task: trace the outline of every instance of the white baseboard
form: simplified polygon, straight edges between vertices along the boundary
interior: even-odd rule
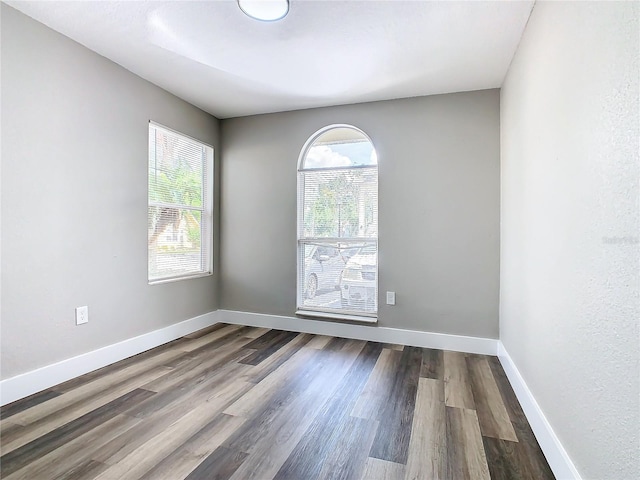
[[[214,311],[206,314],[183,321],[179,323],[83,354],[4,380],[0,382],[0,405],[4,405],[51,387],[63,382],[140,353],[214,324],[218,321]]]
[[[582,480],[580,475],[545,416],[501,341],[498,341],[498,356],[513,389],[519,401],[537,440],[557,480]]]
[[[481,354],[496,355],[499,341],[492,339],[416,331],[375,326],[338,323],[291,317],[224,310],[218,310],[154,331],[25,373],[0,382],[0,405],[4,405],[137,354],[216,323],[223,322],[248,326],[263,327],[364,340]]]
[[[304,333],[309,333],[378,342],[400,344],[412,346],[490,355],[497,355],[497,340],[492,339],[416,331],[377,326],[368,324],[360,325],[322,321],[293,317],[224,310],[219,310],[214,313],[218,322],[258,327],[265,327]]]

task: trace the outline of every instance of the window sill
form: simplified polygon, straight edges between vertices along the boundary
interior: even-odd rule
[[[148,281],[148,285],[155,285],[169,283],[184,280],[195,279],[210,276],[214,274],[211,272],[204,272],[206,273],[201,273],[176,277],[165,278],[156,280],[152,280]]]
[[[368,316],[334,313],[316,311],[302,310],[297,310],[294,314],[307,317],[313,317],[330,319],[335,320],[344,320],[357,322],[374,324],[377,323],[377,316]]]

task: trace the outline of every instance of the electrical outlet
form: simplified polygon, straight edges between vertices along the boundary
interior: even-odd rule
[[[387,305],[395,305],[396,300],[396,296],[395,292],[389,291],[386,294],[386,301]]]
[[[80,325],[83,324],[88,323],[89,319],[88,318],[88,306],[82,306],[76,308],[76,325]]]

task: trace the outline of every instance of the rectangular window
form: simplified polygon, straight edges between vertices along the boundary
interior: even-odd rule
[[[149,126],[148,214],[148,281],[154,283],[212,274],[212,247],[213,147],[151,122]]]

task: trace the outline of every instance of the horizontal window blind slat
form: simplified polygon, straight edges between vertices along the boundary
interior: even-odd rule
[[[320,244],[331,243],[350,242],[361,243],[377,243],[377,237],[302,237],[297,241],[308,243],[316,243]]]
[[[310,172],[329,171],[329,170],[333,171],[356,170],[377,170],[377,165],[352,165],[354,166],[332,167],[333,168],[325,167],[301,167],[298,172]]]
[[[149,206],[169,207],[173,207],[181,209],[185,209],[197,211],[202,211],[206,210],[203,207],[195,206],[180,204],[157,202],[150,201]]]

